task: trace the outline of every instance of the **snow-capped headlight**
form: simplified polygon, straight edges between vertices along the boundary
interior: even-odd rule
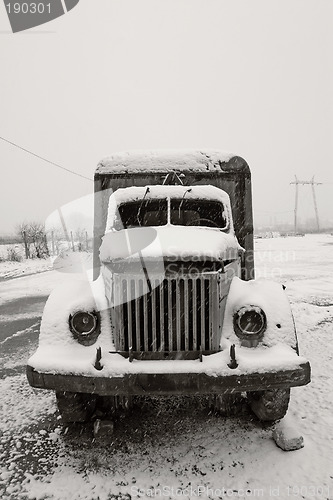
[[[69,323],[70,329],[75,339],[81,344],[88,346],[94,344],[100,332],[100,317],[98,313],[95,312],[79,311],[69,316]]]
[[[249,347],[255,347],[262,338],[267,326],[267,322],[265,313],[260,307],[251,305],[240,308],[234,315],[233,322],[234,330],[236,334],[241,340],[243,345]]]

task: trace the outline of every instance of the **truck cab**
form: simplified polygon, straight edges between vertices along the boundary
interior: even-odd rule
[[[101,160],[95,174],[94,282],[75,284],[72,290],[53,292],[47,302],[43,316],[38,351],[29,359],[27,371],[31,386],[56,390],[59,411],[65,421],[86,420],[101,403],[105,409],[106,401],[113,409],[137,395],[205,394],[211,396],[218,410],[233,400],[235,394],[244,396],[260,420],[275,420],[283,417],[288,407],[291,387],[307,384],[310,380],[309,362],[300,356],[294,322],[285,290],[280,284],[256,279],[254,274],[251,176],[249,167],[241,157],[218,151],[152,151],[117,154]]]
[[[118,334],[115,338],[116,349],[124,354],[130,353],[131,359],[189,359],[219,351],[222,325],[218,320],[222,316],[232,277],[241,275],[241,263],[245,251],[238,242],[234,232],[230,199],[226,192],[214,186],[154,185],[153,186],[120,188],[110,196],[106,231],[100,247],[101,273],[109,291],[107,298],[112,320]]]

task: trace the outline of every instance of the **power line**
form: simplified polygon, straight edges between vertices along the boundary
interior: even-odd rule
[[[25,152],[42,160],[48,163],[72,174],[78,176],[87,180],[91,181],[93,180],[89,178],[76,172],[62,166],[37,154],[13,142],[1,136],[0,135],[0,139]]]

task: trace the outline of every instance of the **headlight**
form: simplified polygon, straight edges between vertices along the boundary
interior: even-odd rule
[[[233,324],[236,335],[242,340],[242,345],[249,347],[255,347],[262,338],[267,326],[266,316],[263,310],[259,307],[251,305],[240,308],[234,315]]]
[[[69,316],[69,323],[70,329],[73,335],[79,343],[88,346],[94,344],[100,332],[100,317],[98,313],[94,312],[79,311]]]

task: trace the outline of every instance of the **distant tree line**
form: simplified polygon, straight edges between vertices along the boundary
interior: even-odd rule
[[[67,231],[67,228],[57,227],[46,230],[44,223],[33,221],[28,222],[23,222],[16,227],[16,235],[0,236],[0,245],[6,245],[7,257],[0,251],[0,261],[8,260],[13,261],[21,261],[24,256],[27,260],[36,258],[40,259],[65,254],[69,251],[72,252],[88,252],[92,250],[92,238],[88,236],[87,230],[83,228]],[[23,245],[24,252],[18,248],[19,243]]]
[[[22,239],[21,239],[20,235],[4,235],[0,236],[0,245],[5,245],[21,243]]]

